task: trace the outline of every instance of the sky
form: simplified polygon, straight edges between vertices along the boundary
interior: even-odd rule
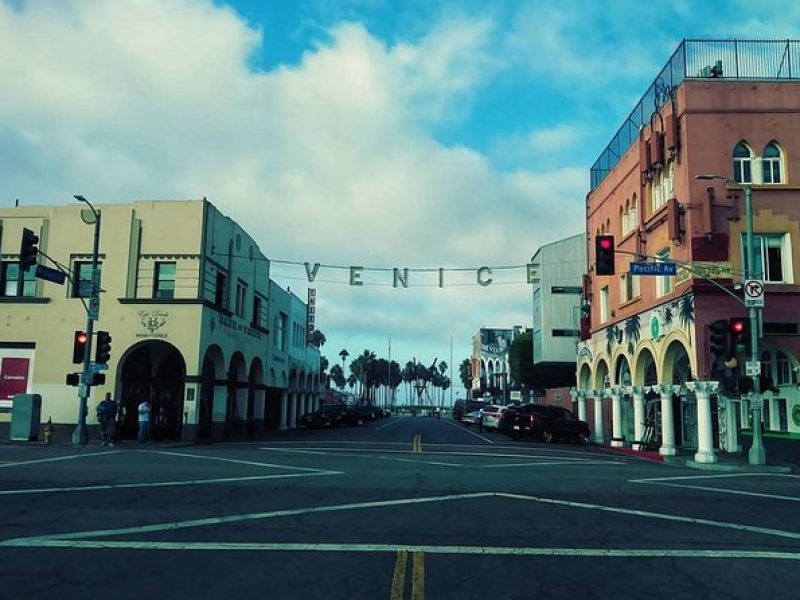
[[[334,365],[342,348],[354,356],[367,349],[401,362],[453,361],[453,380],[458,380],[457,365],[471,354],[471,337],[482,327],[532,326],[531,290],[524,267],[539,246],[584,231],[584,204],[591,166],[683,38],[800,38],[800,3],[774,0],[767,11],[755,1],[562,1],[298,0],[246,1],[171,0],[0,0],[0,205],[59,205],[80,193],[96,204],[206,198],[247,230],[271,260],[271,278],[304,299],[310,285],[317,293],[316,325],[328,339],[321,351]],[[408,273],[408,287],[393,285],[393,269],[427,269]],[[492,284],[478,286],[478,267],[492,267]],[[361,266],[362,287],[349,284],[351,266]],[[321,264],[311,284],[305,264]],[[438,284],[439,268],[446,269],[442,288]]]

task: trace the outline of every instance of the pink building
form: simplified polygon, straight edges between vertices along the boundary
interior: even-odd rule
[[[716,462],[718,451],[739,452],[748,444],[751,423],[744,376],[745,350],[725,334],[725,352],[711,352],[710,324],[748,316],[742,298],[745,215],[743,186],[751,186],[754,211],[755,270],[763,273],[766,303],[759,346],[764,394],[763,428],[768,436],[800,439],[800,391],[798,387],[800,340],[800,41],[686,41],[678,48],[592,169],[592,188],[585,201],[589,268],[585,290],[587,306],[583,331],[589,335],[578,346],[576,402],[591,406],[596,440],[636,447],[653,432],[652,444],[664,455],[676,454],[677,448],[694,449],[697,462]],[[616,249],[615,275],[601,276],[594,272],[595,235],[614,234]],[[630,261],[678,262],[676,276],[630,275]],[[698,180],[697,175],[711,173],[731,180]]]

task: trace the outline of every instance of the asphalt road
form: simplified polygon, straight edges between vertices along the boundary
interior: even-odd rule
[[[714,474],[675,468],[590,447],[514,442],[497,433],[480,434],[444,418],[396,417],[357,428],[284,432],[258,442],[204,446],[123,445],[113,449],[0,445],[0,598],[278,598],[459,599],[482,598],[796,598],[800,596],[800,477],[788,475]]]

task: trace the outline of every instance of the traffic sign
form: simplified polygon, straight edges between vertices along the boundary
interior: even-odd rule
[[[761,363],[758,361],[746,361],[745,366],[745,373],[747,377],[753,377],[761,375]]]
[[[644,275],[667,276],[673,276],[677,274],[677,264],[673,262],[654,262],[642,261],[640,262],[631,262],[629,271],[631,275]]]
[[[99,297],[95,296],[89,299],[89,301],[87,314],[88,318],[95,321],[99,319],[99,312],[100,304]]]
[[[750,401],[751,401],[751,409],[756,409],[760,410],[763,409],[763,398],[760,396],[753,396]]]
[[[37,263],[35,275],[38,278],[47,280],[60,285],[64,284],[67,276],[61,271]]]
[[[745,306],[748,308],[762,308],[765,306],[764,289],[764,282],[761,280],[751,279],[744,282],[744,292]]]

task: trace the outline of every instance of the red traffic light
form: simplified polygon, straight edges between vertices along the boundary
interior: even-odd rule
[[[734,320],[730,322],[730,329],[732,333],[739,334],[745,332],[745,325],[744,321],[740,320]]]
[[[606,237],[600,237],[598,242],[601,249],[608,250],[612,248],[612,241],[610,238]]]
[[[75,337],[76,342],[81,343],[86,343],[87,339],[87,335],[84,332],[80,332],[76,334],[76,339]]]

